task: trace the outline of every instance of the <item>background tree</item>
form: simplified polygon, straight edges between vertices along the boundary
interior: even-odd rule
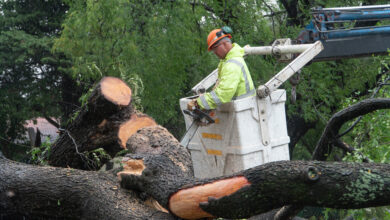
[[[265,0],[202,0],[180,1],[154,0],[74,1],[1,1],[0,28],[0,70],[0,118],[5,123],[0,124],[1,149],[9,157],[15,150],[8,145],[22,134],[22,122],[36,116],[64,116],[64,123],[78,105],[77,100],[80,95],[75,85],[75,81],[86,90],[95,82],[107,75],[122,77],[133,89],[133,101],[137,108],[152,116],[160,124],[166,127],[177,137],[181,137],[185,129],[178,103],[179,98],[188,96],[191,87],[216,68],[218,60],[213,54],[207,52],[206,37],[210,30],[226,25],[233,27],[233,40],[241,45],[270,45],[275,39],[288,37],[295,39],[310,19],[310,8],[318,6],[326,7],[353,6],[364,4],[385,4],[387,1],[290,1],[280,0],[275,3]],[[390,97],[385,85],[389,74],[387,70],[388,58],[375,58],[353,59],[313,63],[303,69],[297,89],[297,101],[287,101],[289,135],[291,139],[290,148],[292,159],[310,159],[321,131],[330,117],[340,109],[373,95],[376,88],[381,88],[374,97]],[[389,139],[389,112],[378,112],[371,118],[362,118],[350,133],[342,136],[341,140],[348,143],[360,153],[354,154],[347,148],[332,151],[331,159],[340,160],[347,155],[343,160],[387,162]],[[265,82],[285,65],[268,56],[256,57],[247,57],[247,62],[256,86]],[[284,88],[290,93],[292,86],[285,83]],[[352,123],[340,129],[346,130]],[[55,37],[54,52],[51,51]],[[88,92],[81,99],[86,100]]]
[[[27,150],[19,145],[11,145],[16,140],[21,139],[24,132],[23,122],[38,116],[47,118],[64,116],[61,122],[66,122],[67,116],[71,114],[77,106],[79,95],[74,81],[66,71],[71,66],[70,61],[66,59],[60,54],[55,54],[51,52],[54,38],[59,35],[61,23],[69,7],[61,1],[38,1],[0,1],[0,8],[0,79],[0,118],[3,122],[0,126],[0,148],[6,156],[11,157],[17,152],[23,152]]]
[[[149,1],[122,1],[113,2],[70,1],[70,13],[64,24],[64,30],[60,38],[56,43],[55,48],[73,57],[75,76],[85,82],[98,79],[106,75],[119,76],[137,88],[136,93],[139,97],[137,105],[171,131],[176,137],[180,137],[184,129],[181,113],[178,108],[178,99],[188,95],[189,89],[215,68],[218,61],[216,57],[206,51],[206,37],[210,30],[227,24],[234,29],[233,40],[241,45],[270,45],[275,39],[288,37],[295,39],[299,32],[311,17],[309,9],[316,6],[329,7],[360,5],[362,1],[280,1],[275,5],[268,1],[244,1],[240,0],[230,1]],[[370,91],[387,75],[387,71],[381,71],[383,64],[382,59],[365,58],[313,63],[302,70],[300,83],[297,88],[297,102],[287,101],[289,135],[291,139],[290,148],[292,159],[309,159],[313,151],[322,129],[332,114],[343,108],[348,100],[359,100],[371,95]],[[273,57],[265,56],[263,57],[248,57],[247,62],[257,86],[265,82],[285,65],[278,62]],[[380,4],[385,2],[362,2],[366,4]],[[291,92],[291,86],[287,83],[284,88]],[[342,156],[345,152],[340,151],[335,153]]]

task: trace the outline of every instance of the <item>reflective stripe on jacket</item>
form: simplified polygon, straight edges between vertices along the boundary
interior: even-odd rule
[[[218,66],[218,78],[217,83],[215,87],[211,92],[201,95],[197,100],[199,106],[203,109],[214,109],[221,104],[229,102],[235,99],[239,99],[255,95],[255,91],[253,82],[249,71],[245,62],[243,58],[244,53],[244,49],[239,46],[238,44],[234,43],[232,49],[228,53],[225,58],[226,59],[221,60]]]

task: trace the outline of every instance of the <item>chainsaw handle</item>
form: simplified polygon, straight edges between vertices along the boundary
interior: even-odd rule
[[[199,121],[204,118],[205,118],[208,124],[215,123],[215,120],[210,117],[207,113],[200,110],[200,109],[197,108],[192,111],[184,109],[183,112],[184,113],[192,117],[194,121]]]
[[[214,123],[215,123],[215,120],[211,118],[211,116],[205,112],[201,111],[200,109],[196,108],[193,112],[199,116],[201,118],[199,119],[205,118],[206,120],[209,124]]]
[[[184,113],[190,116],[195,120],[200,120],[199,116],[196,115],[196,113],[195,115],[193,111],[188,110],[184,109],[186,110],[183,110],[183,114]]]

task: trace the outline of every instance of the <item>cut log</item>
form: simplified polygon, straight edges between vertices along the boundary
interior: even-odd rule
[[[146,201],[140,198],[139,193],[122,189],[114,175],[115,166],[109,172],[101,171],[97,172],[91,171],[83,171],[67,168],[42,167],[26,165],[0,159],[0,213],[21,214],[38,217],[81,219],[177,219],[171,215],[155,200],[141,194]],[[192,178],[193,174],[189,153],[179,145],[178,141],[164,128],[160,126],[153,126],[140,129],[127,142],[127,146],[135,153],[148,152],[153,155],[163,154],[180,167],[177,176]],[[142,163],[134,164],[131,169],[137,169],[142,172]],[[6,197],[14,192],[16,196]]]
[[[376,164],[336,163],[309,161],[282,161],[265,164],[242,172],[234,176],[207,180],[197,180],[181,173],[181,169],[177,166],[177,180],[181,185],[170,181],[173,177],[171,166],[174,162],[170,159],[168,151],[165,155],[151,155],[160,162],[154,163],[149,158],[139,155],[138,160],[143,159],[145,167],[141,174],[132,179],[131,185],[124,184],[124,180],[132,176],[122,173],[121,186],[131,186],[149,195],[154,194],[158,202],[163,205],[166,200],[171,213],[179,216],[184,213],[183,217],[193,218],[180,209],[181,204],[173,202],[176,194],[187,193],[195,198],[200,194],[205,194],[200,189],[215,185],[209,195],[203,195],[201,200],[193,203],[195,208],[209,216],[229,218],[244,218],[288,204],[306,205],[337,208],[360,208],[376,206],[389,205],[390,164]],[[133,191],[127,191],[120,188],[109,172],[84,171],[66,168],[59,168],[25,165],[0,158],[0,213],[33,215],[33,217],[85,219],[172,219],[169,215],[155,210],[144,204]],[[219,187],[219,183],[231,182],[238,188]],[[222,192],[220,198],[211,197]],[[167,173],[169,181],[163,180]]]
[[[103,100],[106,100],[116,105],[117,106],[126,106],[130,104],[131,98],[131,89],[121,80],[117,78],[111,77],[104,77],[100,83],[101,89],[101,91],[102,95],[106,98]]]
[[[130,119],[124,123],[120,125],[118,133],[118,136],[120,140],[120,144],[123,149],[126,149],[126,144],[128,139],[140,129],[145,127],[156,126],[157,124],[153,119],[146,115],[142,114],[133,114]]]
[[[186,148],[181,147],[179,142],[164,128],[160,126],[155,126],[141,129],[128,140],[127,146],[133,154],[126,155],[123,166],[124,170],[118,173],[119,178],[124,177],[121,181],[124,187],[128,187],[143,192],[156,199],[164,208],[168,209],[168,202],[170,193],[176,192],[177,187],[193,181],[193,170],[190,155]],[[153,194],[149,194],[144,188],[154,187]],[[160,191],[158,185],[165,185],[171,190],[165,189]],[[151,179],[148,178],[150,175]]]
[[[124,108],[130,105],[131,99],[131,90],[126,84],[126,83],[119,79],[114,77],[104,77],[96,86],[92,92],[90,96],[86,105],[87,109],[83,108],[85,109],[79,113],[83,120],[77,122],[86,124],[94,123],[96,120],[98,124],[104,119],[118,112]]]
[[[135,112],[131,105],[131,90],[122,80],[112,77],[104,77],[97,85],[89,98],[87,103],[82,109],[76,118],[67,128],[62,131],[62,135],[53,145],[49,158],[49,164],[54,166],[93,170],[99,169],[109,158],[104,161],[96,161],[87,153],[99,148],[103,148],[107,154],[113,157],[120,151],[126,148],[126,142],[137,130],[143,127],[152,126],[156,125],[153,119],[143,114]]]
[[[241,177],[236,177],[220,180],[206,184],[193,187],[188,189],[184,189],[177,192],[172,195],[169,201],[169,208],[175,215],[185,219],[197,219],[207,217],[213,217],[213,215],[202,210],[199,205],[200,203],[208,201],[209,197],[215,198],[219,198],[230,195],[245,186],[249,186],[250,184],[248,180],[244,177],[240,176]]]

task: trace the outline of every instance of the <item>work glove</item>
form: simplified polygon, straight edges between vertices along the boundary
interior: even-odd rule
[[[198,104],[196,100],[197,99],[194,99],[190,101],[187,105],[187,109],[191,111],[196,110],[194,109],[198,108]]]

